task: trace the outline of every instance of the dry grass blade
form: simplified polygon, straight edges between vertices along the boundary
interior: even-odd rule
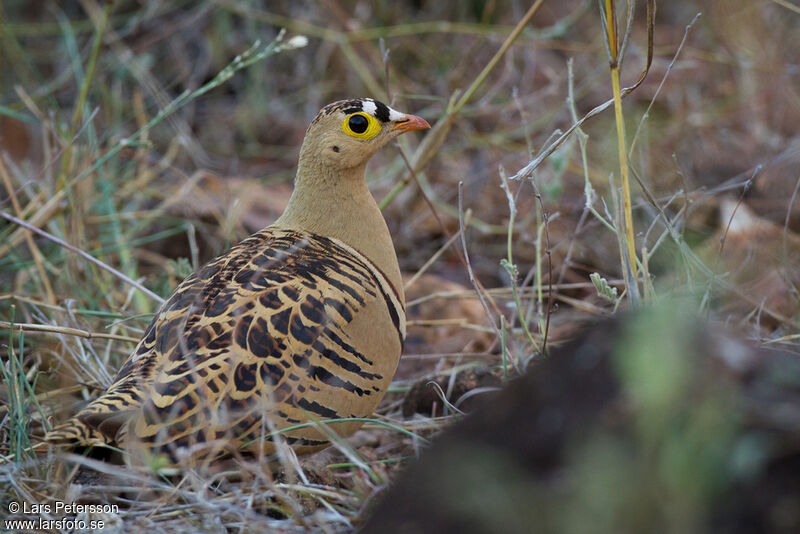
[[[619,67],[620,63],[618,42],[615,0],[605,0],[603,19],[606,32],[606,39],[607,47],[610,57],[610,67],[614,105],[619,159],[622,199],[622,219],[625,229],[624,252],[621,256],[623,270],[632,272],[631,280],[628,284],[628,292],[629,298],[639,293],[631,286],[637,283],[637,259],[635,245],[630,186],[625,144],[625,135],[620,88],[620,78]],[[617,234],[623,248],[622,235]],[[634,305],[639,304],[633,300]]]
[[[422,171],[439,150],[453,125],[454,121],[463,108],[472,98],[492,71],[536,13],[544,0],[538,0],[533,3],[508,36],[495,54],[460,97],[456,100],[458,94],[453,94],[443,117],[439,119],[430,132],[428,132],[410,159],[409,168],[399,185],[380,203],[383,209],[410,180],[413,173]]]
[[[140,291],[159,303],[163,303],[164,299],[130,278],[116,269],[91,256],[87,253],[55,236],[9,214],[0,212],[0,216],[30,231],[42,236],[64,248],[71,251],[104,270],[108,271],[116,277]]]
[[[21,332],[37,332],[59,334],[86,338],[87,339],[107,339],[137,343],[139,338],[114,334],[96,333],[75,328],[63,327],[51,325],[20,323],[12,323],[4,321],[0,321],[0,328],[11,329]]]
[[[24,235],[29,249],[33,257],[44,287],[47,300],[52,305],[56,304],[56,300],[49,277],[45,271],[43,255],[33,240],[30,232],[26,231]],[[3,183],[10,198],[15,212],[18,218],[22,216],[22,209],[14,189],[3,159],[3,155],[0,153],[0,178],[2,178]]]
[[[489,321],[498,339],[503,339],[504,335],[498,325],[497,320],[490,309],[488,303],[492,301],[486,297],[483,287],[476,278],[470,262],[469,254],[467,248],[465,228],[464,223],[463,200],[462,194],[463,182],[459,182],[458,189],[458,200],[459,230],[462,249],[462,256],[464,260],[470,280]],[[514,362],[519,362],[518,358],[514,357]],[[503,315],[498,312],[500,318]]]

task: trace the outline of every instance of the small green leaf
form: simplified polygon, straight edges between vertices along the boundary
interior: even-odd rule
[[[614,303],[618,302],[618,295],[617,288],[610,286],[605,278],[602,278],[597,272],[590,274],[590,279],[595,287],[599,296]]]

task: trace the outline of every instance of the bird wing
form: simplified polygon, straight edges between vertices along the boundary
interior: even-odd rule
[[[307,414],[321,418],[360,415],[340,410],[353,404],[333,401],[334,397],[379,399],[391,377],[380,372],[373,353],[351,340],[347,326],[360,311],[377,310],[376,321],[389,319],[396,329],[397,359],[405,332],[405,319],[402,301],[384,275],[364,256],[339,241],[311,234],[269,227],[247,239],[184,280],[154,318],[138,346],[120,370],[108,390],[69,421],[46,436],[49,441],[123,442],[133,437],[152,449],[166,445],[181,446],[233,438],[239,445],[262,435],[265,425],[289,426],[308,420]],[[288,440],[312,447],[325,443],[302,433]],[[269,412],[269,422],[261,416]]]

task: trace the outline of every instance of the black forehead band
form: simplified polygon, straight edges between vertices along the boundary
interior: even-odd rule
[[[374,100],[372,101],[375,105],[376,109],[375,113],[375,117],[382,122],[389,122],[390,118],[390,110],[388,106],[378,101]],[[351,107],[342,110],[344,114],[349,114],[363,111],[363,107],[364,106],[360,105],[356,107]]]
[[[376,108],[375,116],[382,122],[389,122],[390,118],[390,112],[389,107],[382,103],[378,101],[374,101]]]
[[[330,104],[322,109],[314,119],[311,124],[318,122],[322,117],[327,116],[335,112],[340,111],[347,115],[359,112],[364,112],[363,105],[366,100],[356,99],[351,99],[337,102]],[[376,100],[370,100],[375,106],[375,111],[374,116],[382,122],[386,123],[390,121],[390,108],[383,103]]]

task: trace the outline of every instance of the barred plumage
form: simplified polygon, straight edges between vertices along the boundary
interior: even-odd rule
[[[314,420],[369,417],[386,391],[398,362],[405,333],[404,302],[397,265],[386,226],[371,196],[363,184],[363,165],[354,168],[310,162],[301,154],[295,194],[281,219],[232,248],[184,280],[158,312],[143,337],[106,392],[46,437],[50,443],[118,444],[137,454],[165,454],[170,463],[208,457],[233,449],[272,452],[271,430],[293,427]],[[309,127],[302,151],[321,134],[324,143],[331,139],[346,148],[350,140],[339,132],[330,132],[357,103],[383,120],[389,108],[366,98],[326,107]],[[374,151],[397,133],[428,126],[423,120],[390,110],[398,119],[384,126],[388,133],[366,146],[359,140],[364,165]],[[312,425],[287,431],[283,436],[299,453],[327,446],[327,436]],[[342,217],[325,216],[325,202],[353,204]],[[349,435],[361,425],[357,421],[333,423],[330,428],[339,435]],[[312,194],[316,185],[325,198],[314,199]],[[310,210],[321,210],[317,219]]]

